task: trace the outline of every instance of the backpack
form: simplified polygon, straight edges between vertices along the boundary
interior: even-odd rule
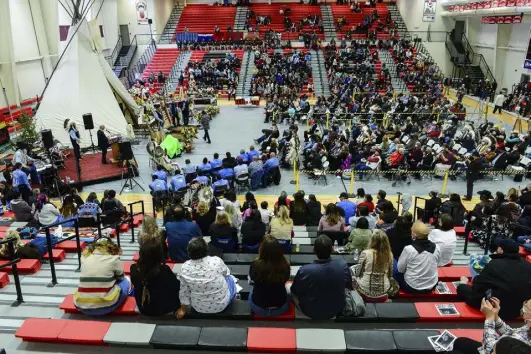
[[[358,292],[354,290],[345,289],[345,305],[342,311],[341,310],[341,315],[347,317],[359,317],[364,315],[366,309],[365,304],[362,298]]]

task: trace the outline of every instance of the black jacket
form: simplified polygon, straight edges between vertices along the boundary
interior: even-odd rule
[[[257,224],[252,221],[244,221],[241,227],[242,240],[242,244],[252,246],[257,244],[261,242],[266,232],[266,228],[265,224],[261,222]]]
[[[194,212],[194,218],[197,224],[200,228],[203,236],[205,236],[209,235],[210,228],[213,223],[215,222],[216,216],[216,211],[215,207],[211,207],[208,212],[204,215],[203,215],[198,214],[200,213]]]
[[[519,254],[495,254],[490,256],[492,260],[488,263],[480,274],[473,279],[472,292],[468,298],[464,299],[468,305],[479,309],[481,305],[481,301],[487,290],[492,289],[492,296],[498,298],[501,306],[500,317],[505,320],[515,319],[519,317],[523,302],[531,298],[531,264],[522,259]]]
[[[232,239],[234,243],[235,247],[238,243],[238,231],[235,227],[228,225],[220,225],[213,223],[210,227],[208,233],[211,237],[211,240],[220,239]]]
[[[294,203],[293,201],[290,205],[290,218],[294,220],[293,221],[294,225],[305,225],[307,222],[308,211],[308,207],[305,202],[304,209],[300,211],[295,211],[294,208]]]
[[[441,198],[435,197],[433,197],[425,201],[424,213],[423,220],[425,222],[429,222],[429,219],[434,217],[435,211],[435,210],[439,208],[442,202]]]
[[[98,140],[97,144],[100,149],[105,149],[108,147],[109,143],[109,141],[104,132],[100,129],[97,132],[97,140]]]
[[[411,245],[412,243],[411,230],[407,233],[400,233],[393,227],[386,231],[390,245],[393,256],[394,259],[398,260],[403,250],[407,245]]]
[[[312,202],[314,201],[309,201],[307,204],[308,210],[306,226],[318,226],[320,219],[322,215],[321,210],[321,203],[318,201]]]
[[[455,226],[463,226],[464,224],[464,220],[465,216],[464,214],[466,210],[462,204],[458,204],[457,202],[447,201],[440,206],[439,211],[440,214],[447,214],[451,215],[454,221]]]

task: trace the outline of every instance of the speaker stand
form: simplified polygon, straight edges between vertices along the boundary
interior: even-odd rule
[[[125,160],[126,168],[126,173],[124,173],[124,169],[122,167],[122,181],[124,181],[124,185],[123,183],[120,193],[118,194],[121,195],[126,187],[128,187],[132,191],[136,185],[137,186],[143,191],[145,191],[145,189],[135,180],[134,175],[134,170],[129,161],[130,160]]]
[[[94,155],[96,153],[95,148],[95,144],[94,146],[93,139],[91,129],[88,129],[90,137],[91,142],[91,146],[90,147],[92,150]]]

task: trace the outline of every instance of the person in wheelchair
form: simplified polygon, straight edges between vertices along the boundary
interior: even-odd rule
[[[401,165],[405,159],[404,150],[401,146],[395,151],[390,155],[390,156],[386,158],[386,166],[388,170],[393,169],[398,169]]]

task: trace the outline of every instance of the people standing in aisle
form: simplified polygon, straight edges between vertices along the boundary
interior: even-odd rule
[[[500,91],[498,95],[496,97],[494,101],[494,105],[495,105],[493,112],[495,115],[497,110],[500,115],[502,112],[502,107],[505,101],[505,95]]]
[[[182,109],[183,123],[184,126],[188,126],[189,124],[190,105],[190,104],[188,100],[184,100]]]
[[[107,160],[106,158],[107,152],[109,145],[109,141],[105,133],[105,127],[104,125],[100,125],[97,134],[98,143],[97,143],[99,148],[102,152],[102,164],[107,164]]]
[[[13,188],[20,193],[23,198],[27,203],[31,194],[31,187],[28,180],[26,173],[22,171],[22,164],[19,162],[15,164],[15,169],[12,176],[13,182]]]

